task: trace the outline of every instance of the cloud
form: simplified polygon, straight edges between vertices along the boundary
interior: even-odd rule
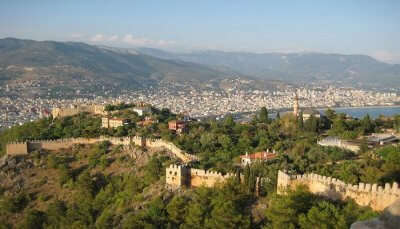
[[[91,39],[90,37],[90,41],[95,42],[100,42],[105,41],[105,36],[102,34],[98,34],[94,35]]]
[[[379,50],[371,54],[371,56],[378,60],[388,63],[394,64],[395,63],[400,63],[400,55],[398,54],[393,53],[388,51],[383,50]]]
[[[175,42],[173,41],[159,40],[155,40],[139,37],[135,37],[131,34],[127,34],[123,37],[122,41],[128,44],[135,46],[167,46],[175,44]]]

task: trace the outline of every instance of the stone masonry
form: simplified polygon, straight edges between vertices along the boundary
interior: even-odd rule
[[[236,176],[235,174],[229,173],[222,175],[221,173],[199,169],[196,169],[181,165],[175,165],[173,164],[166,168],[166,185],[168,189],[172,190],[176,190],[182,187],[194,188],[203,186],[208,187],[212,187],[219,183],[223,183],[228,179]],[[262,182],[261,183],[262,178],[256,177],[256,193],[259,194],[260,187]],[[244,177],[241,175],[239,180],[243,181]]]
[[[368,206],[377,211],[381,211],[396,201],[400,199],[400,190],[397,183],[390,184],[386,182],[385,187],[378,186],[377,184],[368,184],[360,183],[356,185],[347,184],[340,180],[315,174],[293,175],[289,175],[279,170],[278,177],[277,188],[278,194],[284,194],[287,189],[294,188],[299,185],[306,185],[312,193],[330,198],[334,200],[338,199],[343,200],[347,198],[351,198],[358,204],[362,206]]]
[[[166,148],[185,163],[197,160],[196,156],[188,154],[180,149],[172,143],[159,139],[148,139],[141,137],[136,136],[132,137],[108,137],[102,136],[97,138],[73,138],[53,140],[38,140],[22,142],[15,142],[7,144],[6,147],[7,155],[23,155],[27,154],[32,151],[37,150],[45,149],[46,150],[58,150],[64,148],[68,148],[76,144],[94,144],[98,142],[104,141],[108,141],[115,145],[128,145],[133,144],[139,146],[151,148]]]

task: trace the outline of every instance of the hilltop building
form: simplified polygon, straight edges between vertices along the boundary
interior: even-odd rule
[[[303,120],[307,120],[312,116],[314,116],[316,118],[321,118],[321,114],[318,110],[312,109],[305,109],[303,112],[302,110]]]
[[[383,145],[395,142],[399,140],[395,135],[391,134],[379,134],[375,133],[370,136],[367,137],[367,140],[369,144],[376,145]]]
[[[148,116],[147,115],[143,121],[141,121],[137,122],[137,125],[140,126],[149,126],[155,123],[158,123],[158,120],[154,120],[154,119]]]
[[[264,162],[276,159],[277,155],[275,151],[271,152],[268,150],[265,152],[258,152],[251,154],[246,153],[245,155],[241,155],[240,157],[242,166],[251,165],[252,163],[259,162]]]
[[[70,107],[64,108],[59,108],[57,107],[52,109],[52,114],[53,118],[63,117],[68,116],[72,116],[78,114],[82,112],[87,112],[89,113],[101,115],[106,115],[105,108],[103,105],[71,105]]]
[[[186,122],[181,120],[171,120],[173,121],[169,121],[168,124],[169,130],[175,131],[175,132],[180,134],[186,132],[187,128]]]
[[[119,118],[113,118],[103,117],[102,120],[102,127],[105,128],[116,128],[121,126],[128,125],[130,121],[131,120]]]
[[[141,102],[137,104],[132,110],[138,114],[139,116],[143,116],[146,113],[150,113],[151,111],[151,106],[148,105],[142,102]]]
[[[349,150],[354,152],[358,152],[360,149],[360,148],[359,144],[353,143],[352,142],[343,140],[336,137],[327,137],[317,142],[318,144],[322,146],[326,146],[337,147]]]

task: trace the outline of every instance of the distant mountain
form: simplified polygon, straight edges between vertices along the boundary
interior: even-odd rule
[[[196,63],[179,60],[164,59],[131,50],[106,47],[100,47],[89,45],[84,43],[23,40],[12,38],[0,39],[0,84],[10,84],[31,81],[39,81],[42,88],[56,88],[68,91],[91,89],[95,92],[106,86],[110,86],[121,89],[126,88],[140,88],[158,85],[164,83],[176,83],[193,85],[197,87],[212,86],[218,88],[222,85],[227,85],[223,81],[235,78],[252,79],[227,70],[221,70]],[[275,85],[264,81],[264,86]],[[258,87],[260,83],[254,83]]]
[[[365,55],[347,55],[335,54],[313,53],[265,53],[259,54],[255,53],[235,52],[209,51],[197,51],[189,53],[174,53],[161,50],[146,48],[139,48],[137,51],[144,54],[166,59],[176,59],[206,65],[211,67],[228,68],[241,74],[258,77],[262,79],[281,80],[293,83],[307,84],[311,83],[318,84],[333,84],[343,86],[375,87],[382,88],[387,88],[400,87],[400,65],[394,65],[381,62]]]

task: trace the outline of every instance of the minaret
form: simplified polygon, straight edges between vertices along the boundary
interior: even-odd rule
[[[293,107],[293,114],[297,117],[299,114],[299,104],[298,97],[297,93],[295,93],[295,97]]]

